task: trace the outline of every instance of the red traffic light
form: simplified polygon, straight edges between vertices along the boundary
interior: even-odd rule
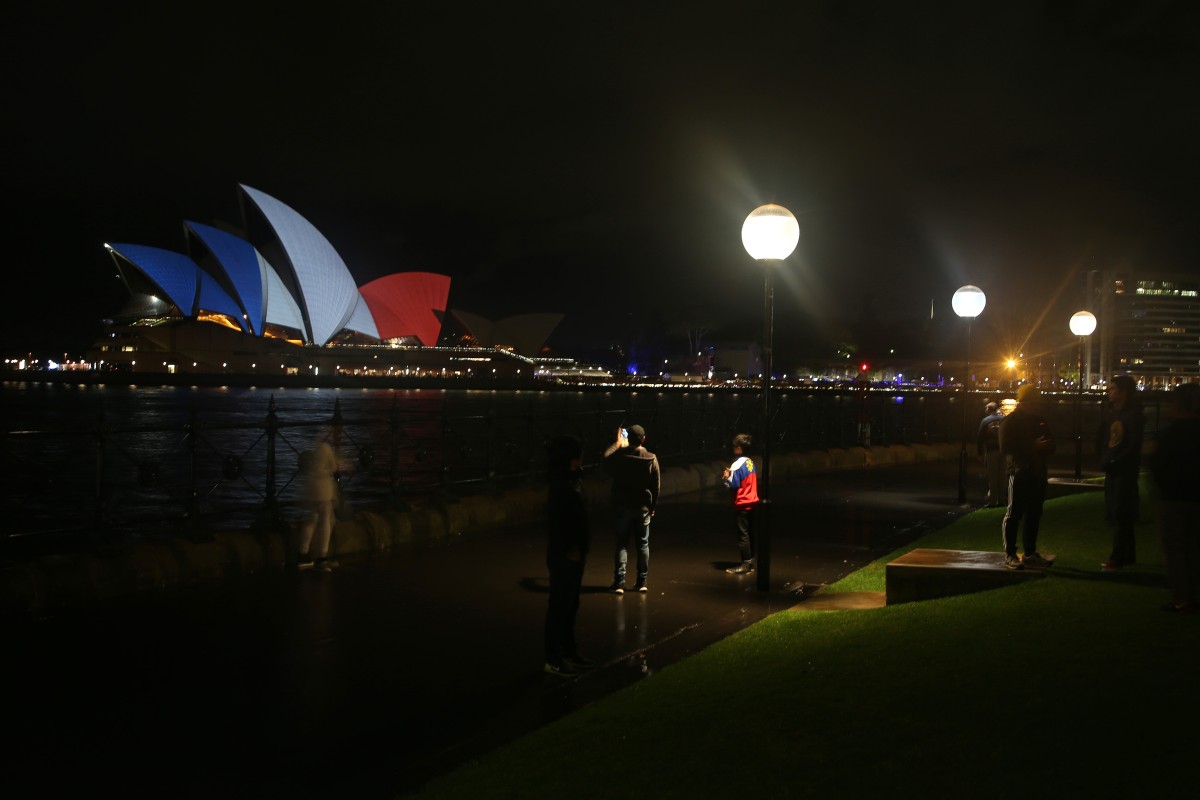
[[[860,364],[860,370],[864,372],[868,371],[869,367],[868,363],[863,362],[865,363]]]

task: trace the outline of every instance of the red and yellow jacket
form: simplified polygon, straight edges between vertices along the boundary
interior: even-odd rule
[[[729,469],[729,477],[724,480],[724,485],[734,492],[733,499],[735,508],[740,509],[755,507],[759,502],[757,490],[757,477],[754,464],[750,458],[743,456],[735,460]]]

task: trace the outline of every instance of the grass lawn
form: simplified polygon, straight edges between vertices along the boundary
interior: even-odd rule
[[[1164,570],[1150,503],[1138,528],[1138,566],[1111,575],[1098,571],[1111,545],[1099,492],[1048,501],[1038,549],[1058,556],[1046,579],[988,592],[859,611],[783,611],[596,704],[589,706],[425,786],[420,798],[635,798],[639,800],[703,797],[932,797],[1191,798],[1199,794],[1200,616],[1165,614]],[[997,551],[1002,508],[975,512],[822,591],[883,591],[885,563],[914,547]]]

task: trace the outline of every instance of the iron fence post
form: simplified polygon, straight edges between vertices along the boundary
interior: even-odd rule
[[[525,481],[530,482],[534,479],[534,465],[535,459],[533,445],[533,437],[529,436],[523,444],[525,448]],[[541,433],[538,428],[537,421],[538,418],[531,397],[528,404],[528,426],[531,433],[536,432]]]
[[[200,538],[204,535],[200,525],[197,488],[198,478],[198,433],[199,423],[196,409],[193,404],[189,411],[189,420],[187,424],[188,434],[189,477],[187,506],[188,528],[192,538]]]
[[[97,414],[95,433],[95,480],[94,487],[95,509],[95,517],[94,524],[97,532],[103,528],[105,511],[104,482],[105,452],[104,444],[105,432],[105,417],[104,412],[102,408]]]
[[[494,406],[494,393],[489,399],[489,404],[487,415],[486,460],[486,469],[487,473],[485,485],[489,493],[498,493],[498,487],[496,463],[496,414]]]
[[[189,409],[188,421],[186,425],[188,446],[188,491],[186,507],[186,512],[189,518],[193,517],[196,508],[197,496],[196,488],[197,478],[197,440],[196,436],[197,420],[197,414],[194,404]]]
[[[448,440],[450,433],[449,412],[443,411],[441,418],[441,455],[442,473],[441,484],[438,494],[443,502],[453,502],[456,498],[450,487],[450,475],[451,467],[449,461],[449,451]]]
[[[267,416],[264,424],[267,441],[266,447],[265,508],[268,518],[272,521],[278,520],[278,504],[276,484],[277,479],[276,464],[276,452],[278,429],[278,419],[276,411],[274,396],[272,395],[269,400]]]
[[[389,501],[392,508],[398,510],[407,510],[407,504],[400,499],[399,480],[399,443],[401,426],[400,425],[398,400],[393,392],[391,406],[389,414],[390,464],[389,471]]]
[[[336,429],[340,432],[334,442],[334,451],[337,462],[337,470],[334,475],[337,486],[334,515],[336,519],[345,519],[347,506],[346,497],[349,481],[348,476],[342,475],[341,470],[342,459],[341,452],[341,444],[343,440],[341,433],[344,429],[345,424],[340,405],[340,397],[336,397],[334,403],[334,408],[330,423],[331,429]],[[358,449],[358,444],[351,440],[352,447]]]

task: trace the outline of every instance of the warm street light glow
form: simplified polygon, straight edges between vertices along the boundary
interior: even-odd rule
[[[800,232],[797,220],[789,210],[776,204],[767,204],[757,208],[749,214],[742,226],[742,242],[749,255],[756,260],[782,260],[791,255],[798,243]]]
[[[1072,333],[1077,336],[1090,336],[1094,331],[1097,324],[1096,318],[1090,311],[1078,311],[1070,319],[1069,326]]]
[[[1007,367],[1011,369],[1015,368],[1017,362],[1013,359],[1008,359],[1006,363]]]

